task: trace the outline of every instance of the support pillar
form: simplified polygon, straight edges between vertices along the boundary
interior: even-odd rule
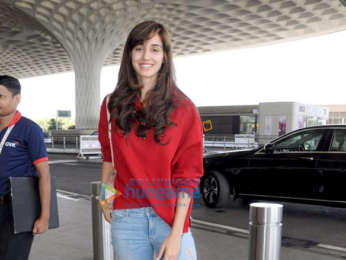
[[[100,106],[100,77],[102,66],[102,62],[89,63],[85,63],[83,60],[79,60],[74,66],[75,70],[75,97],[76,119],[76,128],[81,129],[93,129],[97,128]]]

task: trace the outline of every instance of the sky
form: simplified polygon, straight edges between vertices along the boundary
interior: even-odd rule
[[[197,55],[176,57],[174,61],[177,83],[180,89],[192,99],[196,106],[247,105],[263,102],[271,102],[288,101],[309,104],[346,104],[346,99],[343,94],[346,86],[346,75],[345,71],[346,55],[346,31],[311,38],[257,47],[215,52]],[[23,115],[34,119],[49,118],[55,118],[58,110],[71,110],[74,118],[75,95],[74,88],[75,84],[73,72],[69,72],[25,79],[21,79],[22,89],[22,101],[19,108]],[[100,101],[107,94],[113,91],[116,84],[119,66],[107,66],[102,69],[101,78],[101,91]]]

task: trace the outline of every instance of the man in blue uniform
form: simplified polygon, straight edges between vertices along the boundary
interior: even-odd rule
[[[48,164],[48,159],[42,131],[39,126],[32,121],[22,116],[17,108],[21,98],[20,92],[21,88],[19,81],[15,78],[8,76],[0,76],[0,260],[26,260],[29,256],[34,234],[39,234],[45,232],[48,228],[50,201],[50,176]],[[13,233],[13,223],[11,209],[9,177],[22,177],[24,176],[38,176],[41,204],[41,214],[34,224],[33,231],[16,234]]]

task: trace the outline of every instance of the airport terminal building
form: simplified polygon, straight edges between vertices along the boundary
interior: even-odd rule
[[[225,106],[198,107],[203,125],[206,138],[216,136],[222,136],[231,137],[237,134],[255,134],[257,142],[261,144],[294,130],[309,126],[324,125],[337,122],[341,123],[346,120],[341,117],[329,122],[329,116],[343,115],[342,112],[334,112],[343,109],[331,106],[305,104],[293,102],[264,102],[257,105]],[[331,115],[330,110],[333,111]]]

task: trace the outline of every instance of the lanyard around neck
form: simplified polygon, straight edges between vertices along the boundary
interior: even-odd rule
[[[15,125],[16,124],[12,125],[9,127],[7,129],[4,136],[1,141],[0,146],[0,154],[1,154],[3,147],[9,135],[13,128],[14,128]]]

